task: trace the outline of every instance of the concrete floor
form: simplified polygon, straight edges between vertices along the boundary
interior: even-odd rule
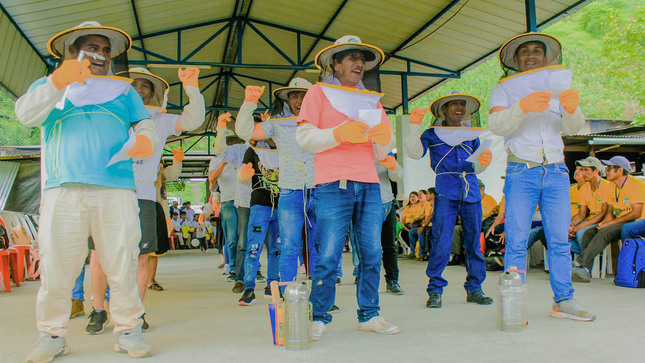
[[[355,288],[351,274],[351,257],[344,253],[344,270],[347,276],[337,290],[337,303],[343,310],[335,315],[327,334],[307,351],[293,352],[272,345],[268,319],[266,300],[258,299],[252,307],[237,306],[240,295],[231,294],[231,286],[216,267],[221,258],[215,251],[206,255],[194,250],[172,252],[160,260],[158,280],[167,290],[162,292],[149,291],[146,298],[147,318],[152,327],[144,336],[156,354],[146,361],[167,362],[378,362],[401,360],[407,362],[590,362],[644,362],[645,350],[642,337],[645,320],[645,290],[614,287],[612,279],[596,280],[589,284],[575,284],[577,300],[598,316],[596,322],[586,323],[548,317],[552,295],[547,274],[536,268],[529,271],[529,326],[523,333],[503,333],[496,329],[496,305],[482,306],[466,303],[462,282],[465,276],[464,266],[448,267],[444,275],[451,284],[444,292],[443,309],[425,309],[427,279],[424,263],[400,259],[401,283],[407,294],[401,296],[387,295],[381,282],[381,315],[401,328],[400,335],[386,336],[357,330]],[[35,328],[35,298],[39,282],[27,282],[21,287],[0,295],[0,362],[21,362],[35,344],[38,334]],[[112,347],[115,338],[109,329],[99,336],[89,336],[83,333],[88,320],[86,316],[73,319],[67,339],[73,354],[55,360],[62,362],[131,362],[127,355],[114,353]],[[490,273],[483,290],[495,298],[497,273]],[[85,291],[91,291],[88,273]],[[86,312],[91,311],[91,301],[86,301]],[[265,286],[257,285],[256,294]]]

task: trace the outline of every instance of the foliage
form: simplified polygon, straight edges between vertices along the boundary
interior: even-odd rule
[[[636,5],[632,16],[624,20],[617,9],[611,9],[606,15],[603,22],[603,27],[606,31],[603,40],[603,46],[602,55],[609,61],[604,70],[606,74],[614,79],[615,83],[620,84],[626,95],[631,103],[628,107],[628,111],[633,111],[633,118],[637,124],[645,124],[645,8]]]
[[[40,145],[40,129],[36,127],[24,127],[17,119],[14,110],[14,101],[4,94],[5,93],[0,92],[0,145]]]

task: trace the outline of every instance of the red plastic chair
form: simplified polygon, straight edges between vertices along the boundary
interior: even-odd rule
[[[13,246],[9,246],[9,250],[16,250],[16,264],[17,270],[16,277],[20,282],[24,282],[25,272],[25,268],[29,268],[30,262],[30,245],[17,245]]]
[[[5,288],[7,292],[11,292],[10,281],[10,270],[11,272],[16,286],[20,286],[17,276],[17,252],[14,250],[2,250],[0,253],[0,269],[2,272],[3,281]]]

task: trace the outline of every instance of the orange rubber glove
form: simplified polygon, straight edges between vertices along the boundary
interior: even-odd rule
[[[63,62],[61,66],[52,73],[52,82],[55,87],[60,90],[73,83],[84,83],[87,78],[92,74],[89,69],[90,59],[84,59],[80,62],[75,59],[71,59]]]
[[[544,91],[540,92],[535,92],[530,94],[524,98],[520,99],[519,104],[520,108],[523,113],[527,114],[531,112],[541,112],[545,110],[549,107],[549,101],[552,97],[552,93]]]
[[[410,124],[421,125],[424,117],[428,111],[428,109],[424,109],[416,108],[410,113]]]
[[[379,164],[385,167],[390,170],[395,170],[395,169],[397,165],[396,159],[393,156],[389,155],[384,158],[384,159],[379,161]]]
[[[173,157],[174,160],[178,162],[182,162],[185,156],[185,154],[181,148],[180,146],[178,149],[173,149],[171,150],[174,156]]]
[[[144,135],[136,135],[136,141],[132,148],[127,152],[127,155],[132,158],[138,158],[142,159],[147,158],[153,155],[153,146],[150,138]]]
[[[580,96],[578,92],[572,89],[569,89],[564,91],[559,94],[559,100],[561,105],[564,110],[570,114],[573,114],[577,108],[580,100]]]
[[[245,91],[245,97],[244,102],[249,102],[257,104],[265,88],[263,85],[262,87],[256,86],[246,86]]]
[[[369,128],[369,126],[363,122],[355,120],[352,120],[348,122],[337,127],[333,130],[333,134],[336,141],[340,143],[344,142],[355,143],[364,143],[368,141],[368,138],[366,134]]]
[[[184,70],[178,68],[178,76],[184,87],[187,86],[191,86],[199,88],[198,82],[200,70],[195,67],[188,67]]]
[[[243,164],[240,170],[240,175],[242,179],[247,180],[251,178],[255,173],[255,171],[251,162],[245,164]]]
[[[381,123],[371,128],[367,132],[367,138],[378,144],[385,145],[389,143],[391,139],[392,135],[392,130],[385,124]]]
[[[226,128],[227,122],[230,122],[231,120],[231,116],[230,112],[226,112],[226,113],[221,114],[218,116],[217,129]]]
[[[492,160],[492,152],[489,150],[485,150],[478,158],[478,159],[480,165],[485,167],[489,166]]]

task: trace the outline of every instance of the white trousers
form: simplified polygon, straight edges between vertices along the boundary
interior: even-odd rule
[[[65,336],[69,327],[69,319],[71,308],[71,296],[75,281],[88,253],[88,237],[92,235],[97,256],[108,278],[111,298],[110,310],[111,318],[114,324],[114,335],[141,325],[139,318],[145,311],[139,296],[136,277],[139,251],[138,245],[141,237],[138,206],[135,190],[106,187],[84,184],[64,184],[63,186],[43,191],[41,200],[39,242],[41,261],[41,286],[38,293],[36,309],[38,330],[58,336]]]

